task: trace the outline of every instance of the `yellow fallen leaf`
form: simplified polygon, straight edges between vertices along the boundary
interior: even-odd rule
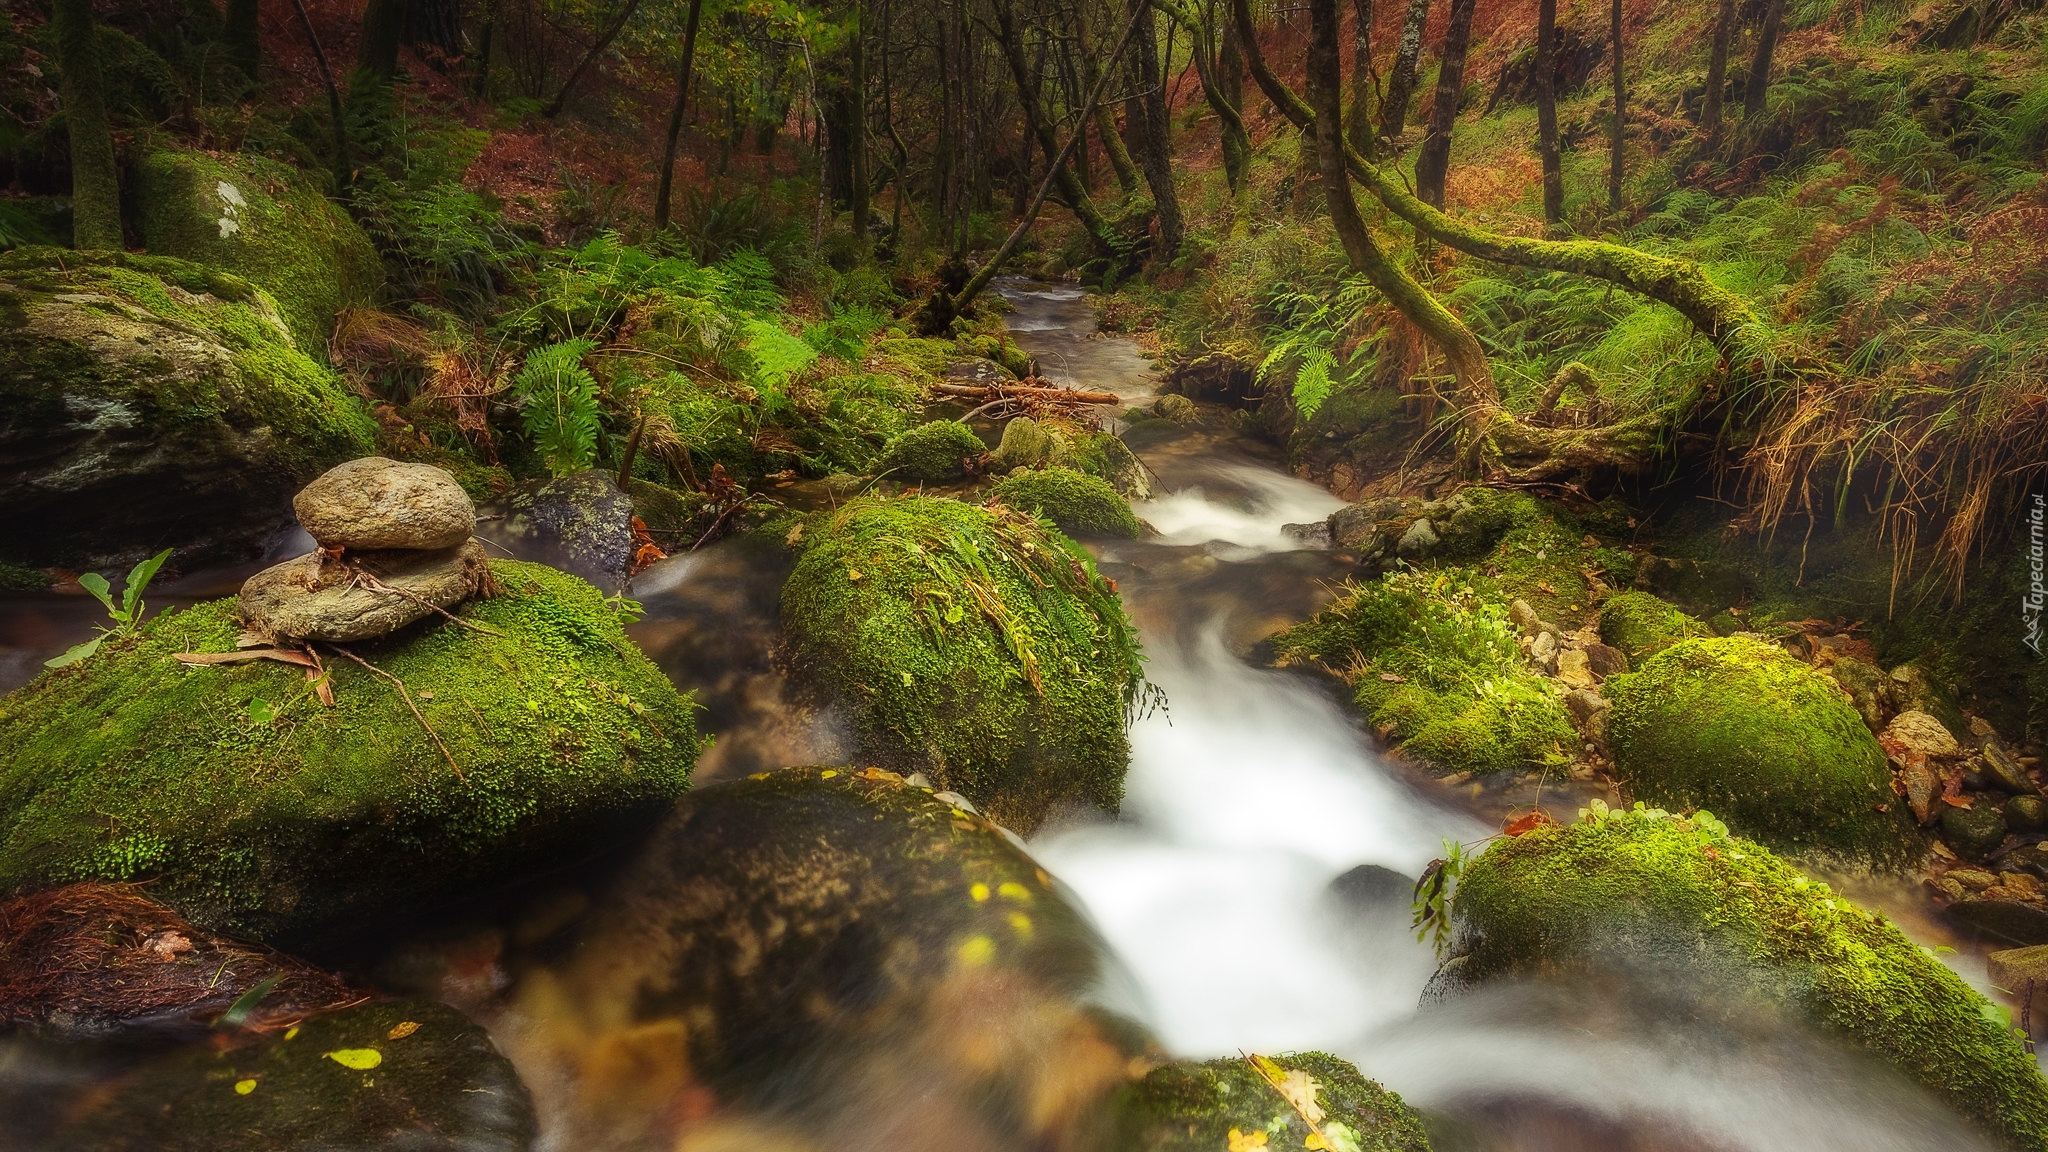
[[[417,1031],[420,1027],[419,1023],[408,1020],[400,1023],[391,1028],[387,1034],[387,1038],[393,1040],[405,1038]]]
[[[971,968],[983,966],[993,958],[995,951],[994,941],[985,936],[977,935],[970,938],[958,947],[957,954],[958,959],[963,966]]]
[[[1251,1152],[1266,1147],[1269,1139],[1264,1131],[1257,1131],[1247,1134],[1233,1127],[1228,1134],[1228,1152]]]
[[[239,1095],[249,1095],[257,1088],[257,1081],[253,1079],[244,1079],[236,1082],[234,1086],[235,1092]]]
[[[373,1048],[361,1048],[357,1049],[342,1049],[324,1053],[325,1058],[331,1059],[345,1067],[355,1070],[364,1071],[376,1068],[383,1062],[381,1052]]]

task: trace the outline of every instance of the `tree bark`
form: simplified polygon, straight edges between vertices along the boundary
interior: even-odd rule
[[[1543,183],[1543,208],[1546,225],[1553,227],[1561,225],[1563,217],[1563,190],[1556,110],[1555,87],[1556,0],[1539,0],[1537,46],[1533,62]]]
[[[1773,55],[1782,24],[1784,0],[1769,0],[1755,53],[1744,92],[1744,120],[1756,117],[1763,112],[1771,73]]]
[[[1159,227],[1159,257],[1170,260],[1177,254],[1184,235],[1184,222],[1173,181],[1170,148],[1170,124],[1165,97],[1164,80],[1157,48],[1156,29],[1148,0],[1129,0],[1140,10],[1136,15],[1136,56],[1143,133],[1140,163],[1153,198]]]
[[[1226,97],[1217,75],[1221,58],[1218,38],[1197,7],[1184,5],[1175,0],[1150,0],[1172,20],[1189,32],[1191,60],[1206,101],[1219,120],[1221,144],[1227,182],[1233,194],[1238,191],[1250,159],[1250,143],[1237,104]]]
[[[612,23],[603,30],[598,39],[579,61],[566,79],[554,98],[545,108],[543,114],[546,118],[553,119],[559,115],[575,86],[587,70],[620,33],[639,6],[640,0],[627,0],[626,4]]]
[[[1384,103],[1380,114],[1380,133],[1390,139],[1398,139],[1404,129],[1417,71],[1430,0],[1409,0]]]
[[[1368,158],[1376,158],[1377,150],[1371,120],[1371,101],[1376,87],[1372,63],[1371,32],[1374,15],[1373,0],[1354,0],[1354,32],[1352,44],[1352,65],[1346,126],[1347,136],[1352,147]]]
[[[256,0],[227,0],[224,9],[223,31],[229,61],[247,77],[252,86],[259,82],[260,54],[259,6]]]
[[[681,130],[684,124],[692,80],[694,53],[703,0],[690,0],[681,50],[677,90],[668,122],[654,214],[654,231],[659,232],[667,228],[670,220],[673,177]]]
[[[1463,77],[1475,0],[1452,0],[1444,39],[1438,86],[1432,108],[1429,129],[1420,147],[1416,163],[1417,194],[1433,207],[1442,208],[1453,134],[1463,85]]]
[[[1121,133],[1117,129],[1113,114],[1106,103],[1098,102],[1094,116],[1095,128],[1115,175],[1121,192],[1127,197],[1137,190],[1140,175]],[[1101,78],[1105,70],[1102,62],[1097,59],[1090,45],[1084,43],[1081,58],[1084,81],[1092,88]]]
[[[856,238],[864,244],[869,240],[871,178],[868,143],[867,102],[868,91],[866,59],[863,41],[865,26],[865,4],[857,0],[853,9],[853,25],[850,35],[849,47],[852,96],[852,126],[848,143],[851,174],[851,222]]]
[[[58,55],[73,187],[73,247],[83,250],[122,250],[124,246],[119,204],[118,171],[92,10],[91,0],[55,0],[51,23]]]
[[[1043,153],[1052,166],[1049,176],[1056,184],[1066,205],[1088,232],[1097,255],[1107,256],[1114,253],[1113,233],[1109,224],[1100,214],[1066,158],[1071,152],[1071,140],[1068,148],[1062,149],[1041,103],[1039,81],[1026,60],[1022,38],[1010,0],[996,0],[993,7],[1000,46],[1017,88],[1019,103],[1027,132],[1038,140]]]
[[[349,76],[349,102],[354,105],[369,97],[380,95],[395,77],[409,0],[369,0],[364,10],[357,60]]]
[[[1728,60],[1737,14],[1737,0],[1720,0],[1711,47],[1700,123],[1700,133],[1707,138],[1717,137],[1721,129]]]
[[[1613,75],[1613,117],[1611,127],[1611,157],[1609,179],[1609,211],[1619,214],[1623,207],[1623,190],[1625,175],[1626,87],[1624,65],[1624,23],[1623,0],[1612,0],[1610,7],[1611,62]]]

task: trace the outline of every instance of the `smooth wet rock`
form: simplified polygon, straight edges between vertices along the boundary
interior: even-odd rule
[[[412,551],[355,553],[340,561],[316,551],[259,571],[242,585],[238,602],[239,617],[253,631],[280,639],[348,643],[387,635],[426,617],[453,607],[485,587],[488,570],[483,546],[472,539],[459,546],[431,552]],[[382,589],[362,578],[365,572],[382,585]]]
[[[525,485],[511,494],[489,502],[478,509],[477,535],[516,558],[543,563],[583,578],[609,595],[623,590],[629,582],[634,551],[631,522],[634,514],[631,498],[619,488],[611,472],[589,468],[567,477]]]
[[[1838,655],[1826,670],[1849,695],[1859,714],[1873,731],[1883,731],[1893,710],[1888,689],[1888,678],[1882,670],[1873,664],[1849,655]]]
[[[1939,817],[1942,810],[1941,798],[1945,789],[1945,780],[1924,757],[1911,757],[1899,770],[1898,778],[1904,789],[1910,810],[1918,823],[1923,826],[1930,824]]]
[[[1372,512],[1362,505],[1351,505],[1332,513],[1328,520],[1335,545],[1344,548],[1362,548],[1371,543],[1376,535],[1377,522]]]
[[[1319,548],[1327,548],[1333,544],[1330,525],[1325,521],[1284,524],[1281,526],[1283,534],[1310,547]]]
[[[1951,903],[1947,909],[1950,916],[1963,923],[1996,938],[2021,945],[2048,945],[2048,911],[2031,904],[2007,898],[1973,897]]]
[[[1523,599],[1517,598],[1510,603],[1508,610],[1509,620],[1526,635],[1533,636],[1541,630],[1541,621],[1536,609]]]
[[[2006,802],[2003,808],[2003,814],[2009,829],[2021,832],[2036,832],[2048,826],[2048,802],[2037,795],[2017,795]]]
[[[1053,438],[1037,421],[1029,417],[1020,416],[1012,419],[1005,425],[998,446],[991,454],[991,467],[998,472],[1018,467],[1034,467],[1045,463],[1051,458],[1055,448]]]
[[[2015,794],[2036,795],[2041,791],[2027,773],[1994,737],[1986,741],[1981,756],[1978,761],[1984,774],[2000,787]]]
[[[1949,807],[1940,814],[1939,825],[1943,839],[1964,859],[1981,860],[2003,843],[2007,832],[2004,816],[1996,806],[1981,800],[1970,808]]]
[[[1987,958],[1987,974],[1993,985],[2016,995],[2025,995],[2029,984],[2033,985],[2037,992],[2048,992],[2048,944],[1989,952]]]
[[[1327,892],[1348,910],[1360,913],[1374,913],[1396,911],[1406,914],[1413,899],[1415,880],[1401,873],[1379,865],[1361,863],[1330,881]]]
[[[294,496],[293,507],[301,526],[323,547],[367,550],[407,549],[429,551],[453,548],[467,541],[476,527],[475,509],[468,495],[449,471],[430,465],[400,462],[374,456],[348,461],[325,472]]]
[[[1626,672],[1628,668],[1627,658],[1617,649],[1602,643],[1587,643],[1580,646],[1585,653],[1590,671],[1597,677],[1601,679]]]
[[[1431,523],[1426,517],[1412,523],[1399,539],[1396,545],[1396,553],[1404,559],[1425,559],[1438,547],[1440,540]]]
[[[514,1069],[482,1029],[445,1004],[402,1000],[368,1004],[311,1017],[293,1029],[222,1036],[222,1045],[196,1044],[160,1058],[96,1091],[94,1103],[63,1132],[64,1147],[78,1152],[265,1152],[347,1149],[351,1152],[526,1152],[537,1131],[530,1098]]]
[[[1263,1152],[1304,1152],[1309,1149],[1355,1149],[1361,1152],[1427,1152],[1432,1146],[1420,1118],[1400,1097],[1361,1075],[1354,1065],[1321,1052],[1264,1056],[1275,1077],[1301,1095],[1317,1121],[1313,1130],[1270,1078],[1241,1056],[1203,1062],[1179,1061],[1159,1067],[1117,1095],[1112,1108],[1115,1135],[1107,1147],[1155,1152],[1224,1152],[1235,1149]]]
[[[1152,406],[1152,410],[1155,415],[1179,424],[1190,424],[1198,421],[1198,412],[1194,403],[1186,396],[1170,393],[1157,397]]]
[[[1589,739],[1597,743],[1604,743],[1607,733],[1607,717],[1611,704],[1594,690],[1576,689],[1565,694],[1563,703],[1576,728]]]

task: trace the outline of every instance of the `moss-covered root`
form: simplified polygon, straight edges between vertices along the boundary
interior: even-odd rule
[[[1902,864],[1915,853],[1916,839],[1903,801],[1892,792],[1885,756],[1861,718],[1831,680],[1772,645],[1744,637],[1686,639],[1647,660],[1637,672],[1609,679],[1609,736],[1617,772],[1639,798],[1673,808],[1707,807],[1723,815],[1737,829],[1781,851],[1816,851],[1881,865]]]
[[[226,1045],[196,1044],[151,1062],[113,1084],[63,1132],[62,1147],[86,1152],[261,1152],[290,1148],[459,1148],[474,1152],[522,1152],[531,1146],[536,1126],[527,1090],[486,1033],[451,1007],[428,1002],[394,1001],[364,1005],[312,1018],[297,1027],[222,1038]]]
[[[1115,595],[1076,545],[1030,516],[1000,505],[985,508],[945,499],[852,500],[818,526],[783,591],[781,603],[790,660],[799,674],[850,711],[862,758],[906,771],[922,770],[986,808],[995,819],[1022,832],[1034,828],[1055,803],[1068,797],[1116,811],[1128,762],[1127,713],[1145,689],[1138,640]]]
[[[936,483],[959,479],[966,474],[970,463],[985,454],[987,448],[969,427],[956,421],[944,420],[930,422],[909,429],[890,440],[876,466],[876,471],[902,481]]]
[[[1427,1152],[1431,1145],[1417,1115],[1395,1094],[1366,1079],[1349,1063],[1317,1051],[1269,1058],[1289,1087],[1302,1083],[1295,1076],[1304,1075],[1323,1114],[1312,1131],[1299,1110],[1246,1058],[1168,1064],[1152,1071],[1144,1079],[1122,1089],[1112,1102],[1115,1141],[1109,1146],[1124,1152],[1216,1152],[1220,1149],[1258,1147],[1273,1152],[1302,1152],[1314,1148],[1356,1149],[1360,1152]]]
[[[1599,628],[1602,641],[1622,652],[1634,665],[1684,639],[1709,635],[1709,630],[1703,623],[1656,596],[1645,592],[1625,591],[1610,597],[1601,606]]]
[[[196,923],[288,947],[313,946],[603,843],[622,829],[657,818],[686,787],[698,749],[692,706],[630,642],[596,588],[540,565],[498,561],[491,566],[505,593],[457,609],[484,632],[434,618],[348,650],[403,682],[438,745],[390,681],[323,647],[336,705],[323,708],[299,666],[274,662],[188,667],[175,654],[234,652],[239,632],[232,598],[160,615],[131,640],[104,645],[92,659],[47,674],[0,701],[0,892],[87,879],[148,880],[150,894]]]
[[[1038,515],[1051,521],[1062,531],[1070,534],[1135,538],[1140,535],[1140,525],[1126,500],[1107,481],[1062,466],[1043,469],[1019,471],[1003,479],[992,488],[989,496],[1015,509]]]
[[[1439,984],[1469,986],[1509,975],[1677,968],[1687,986],[1725,989],[1765,999],[1890,1061],[1994,1138],[2013,1148],[2048,1149],[2048,1084],[2003,1014],[1889,922],[1838,897],[1756,844],[1730,836],[1710,818],[1682,819],[1660,812],[1595,813],[1568,827],[1549,826],[1496,842],[1468,867],[1455,895],[1456,953]]]

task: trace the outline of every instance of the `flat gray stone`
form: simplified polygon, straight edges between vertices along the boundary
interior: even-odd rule
[[[476,526],[476,513],[470,498],[448,471],[431,465],[398,462],[381,457],[364,457],[338,465],[311,482],[294,497],[293,506],[301,525],[323,546],[366,551],[396,549],[438,550],[456,547],[469,539]]]
[[[2021,945],[2035,945],[2048,944],[2048,911],[2016,900],[1993,898],[1971,898],[1957,901],[1949,906],[1949,914],[1956,919],[1989,935]]]
[[[1397,542],[1396,551],[1399,556],[1412,559],[1426,557],[1438,547],[1440,540],[1430,520],[1424,518],[1414,521]]]
[[[258,572],[244,583],[239,596],[239,616],[248,627],[283,639],[352,642],[389,634],[440,609],[451,608],[481,588],[487,576],[486,557],[481,543],[471,539],[457,547],[433,551],[396,551],[359,553],[338,561],[315,551]],[[360,573],[368,573],[392,591],[375,589]]]

